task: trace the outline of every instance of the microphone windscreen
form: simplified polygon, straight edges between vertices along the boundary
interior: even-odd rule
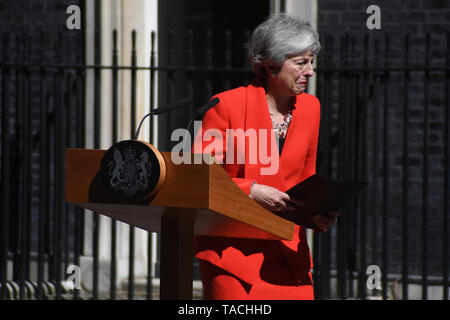
[[[220,102],[220,99],[217,97],[214,98],[208,102],[202,107],[198,109],[197,108],[196,115],[202,115],[207,111],[212,108]]]
[[[156,115],[173,110],[174,109],[187,105],[190,103],[190,99],[188,98],[184,98],[180,100],[179,100],[172,104],[166,105],[166,106],[155,109],[152,112],[152,114]]]

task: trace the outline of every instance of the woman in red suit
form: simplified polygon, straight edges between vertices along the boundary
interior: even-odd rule
[[[253,31],[250,47],[250,62],[257,77],[248,87],[241,87],[218,94],[220,102],[204,115],[201,131],[197,135],[194,148],[201,148],[205,152],[211,152],[211,142],[217,147],[217,134],[208,136],[212,132],[220,132],[220,150],[214,149],[212,153],[239,187],[259,204],[273,212],[292,210],[295,205],[302,205],[283,192],[315,173],[320,117],[320,105],[317,98],[304,92],[309,78],[313,76],[313,59],[320,49],[317,33],[309,25],[289,15],[277,14],[270,17]],[[293,239],[289,241],[277,241],[197,236],[196,241],[196,256],[199,260],[205,299],[314,299],[311,272],[312,264],[304,228],[296,225]],[[321,231],[328,231],[336,222],[337,212],[330,212],[329,215],[318,214],[313,218]],[[230,132],[256,130],[256,140],[249,139],[229,141]],[[227,157],[232,152],[233,157]]]

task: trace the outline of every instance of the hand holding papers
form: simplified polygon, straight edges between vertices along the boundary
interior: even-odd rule
[[[280,213],[279,215],[305,228],[317,229],[317,225],[313,221],[312,217],[318,213],[327,213],[331,211],[339,210],[359,192],[360,192],[367,183],[348,183],[331,180],[315,174],[285,192],[292,198],[303,201],[304,205],[300,206],[296,206],[295,211],[288,211]]]

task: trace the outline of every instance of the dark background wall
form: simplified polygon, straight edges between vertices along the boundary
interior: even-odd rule
[[[69,16],[66,12],[68,5],[78,5],[82,8],[82,0],[48,0],[44,1],[30,0],[0,0],[0,56],[3,63],[43,65],[50,65],[59,63],[68,64],[79,64],[84,62],[83,28],[79,30],[67,30],[66,21]],[[42,135],[40,125],[41,113],[40,106],[42,73],[38,67],[25,72],[20,69],[16,72],[12,72],[9,84],[10,102],[10,122],[12,147],[9,153],[11,164],[11,175],[2,179],[10,179],[10,202],[11,212],[19,213],[28,199],[24,199],[25,194],[24,186],[30,186],[24,179],[20,169],[26,156],[23,152],[24,135],[29,133],[24,129],[24,118],[29,103],[31,120],[30,131],[31,137],[31,203],[31,233],[35,241],[31,242],[32,250],[37,251],[37,235],[40,179],[39,174],[40,140]],[[55,94],[51,88],[55,88],[54,70],[47,69],[47,85],[49,89],[47,96],[47,119],[49,158],[49,179],[54,179],[53,152],[55,121]],[[17,230],[19,214],[12,214],[10,221],[11,229],[9,245],[13,252],[18,247]],[[48,195],[49,205],[48,220],[53,216],[54,189],[50,188]],[[24,89],[23,84],[19,85],[18,77],[25,77],[30,85]],[[74,99],[74,95],[70,95],[66,92],[66,103]],[[4,132],[2,128],[0,135]]]
[[[71,5],[77,5],[82,8],[82,0],[48,0],[44,1],[32,0],[0,0],[0,33],[4,34],[8,32],[11,36],[24,32],[31,33],[31,52],[32,56],[27,58],[40,60],[36,55],[41,51],[45,51],[47,62],[54,60],[56,51],[49,47],[42,48],[38,34],[42,32],[46,34],[45,45],[50,46],[53,37],[59,32],[67,43],[71,44],[70,51],[72,61],[82,62],[84,57],[83,51],[84,47],[79,45],[82,40],[82,30],[68,30],[66,26],[66,21],[69,16],[66,12],[67,8]]]
[[[160,1],[158,11],[158,27],[159,65],[164,66],[170,65],[174,66],[218,67],[249,68],[246,44],[250,32],[267,17],[270,11],[270,4],[268,0],[258,1],[258,6],[252,1],[231,0],[227,1],[218,1],[200,0],[196,1],[180,0],[172,0],[170,1]],[[198,108],[209,100],[212,95],[226,89],[243,85],[245,76],[241,73],[210,73],[206,71],[192,76],[194,91],[192,108]],[[172,74],[161,72],[159,76],[159,104],[163,105],[172,99],[180,99],[190,94],[189,86],[186,80],[191,76],[183,71]],[[169,119],[169,114],[159,116],[160,125],[168,128],[167,132],[160,132],[159,145],[162,150],[167,150],[171,148],[167,143],[171,129],[188,127],[189,118],[182,112],[176,112],[172,120]],[[192,31],[192,46],[189,47],[188,32]],[[169,32],[173,32],[173,37],[171,42],[169,36]],[[173,76],[173,81],[170,85],[168,79]],[[230,34],[229,41],[226,35],[227,30]],[[211,37],[207,37],[210,31]]]
[[[387,31],[391,33],[405,33],[422,34],[427,31],[432,32],[440,32],[449,31],[450,25],[450,2],[446,0],[372,0],[319,0],[318,5],[319,11],[318,15],[319,29],[324,32],[343,33],[343,32],[356,33],[362,33],[367,32],[365,24],[368,15],[366,12],[367,7],[371,5],[377,5],[381,8],[382,24],[382,31]]]
[[[69,5],[80,5],[80,0],[48,0],[44,1],[34,0],[2,0],[0,3],[0,14],[1,18],[0,25],[8,31],[13,31],[24,30],[25,28],[32,29],[40,27],[49,31],[63,30],[66,26],[66,10]]]
[[[413,68],[405,82],[405,74],[402,70],[390,73],[387,97],[388,101],[389,185],[389,254],[391,272],[400,273],[402,264],[402,234],[404,227],[402,223],[403,167],[403,129],[408,126],[408,193],[407,202],[409,242],[408,266],[411,274],[419,275],[422,271],[424,256],[433,275],[440,275],[443,267],[443,216],[450,214],[444,211],[444,170],[448,163],[444,163],[445,125],[445,102],[446,80],[444,71],[424,72],[426,65],[438,69],[445,66],[448,53],[447,34],[450,30],[450,0],[401,0],[397,1],[319,0],[318,27],[320,33],[329,35],[328,41],[323,37],[322,67],[364,67],[365,53],[369,58],[368,67],[381,69],[386,66],[401,68]],[[384,77],[372,76],[363,80],[369,87],[368,101],[361,90],[355,93],[357,106],[368,105],[368,168],[376,173],[370,177],[370,199],[368,215],[371,222],[368,237],[369,263],[380,264],[382,255],[382,181],[386,174],[382,166],[384,156],[382,138],[383,129]],[[368,30],[366,26],[367,15],[366,10],[369,5],[378,5],[381,10],[381,30]],[[326,88],[336,99],[332,100],[329,111],[334,115],[333,130],[339,131],[337,116],[339,91],[339,82],[335,77]],[[428,204],[427,221],[427,248],[423,248],[423,205]],[[428,147],[424,148],[425,104],[429,104]],[[428,176],[428,199],[423,199],[424,170]],[[403,120],[405,102],[410,106],[406,124]],[[424,167],[424,152],[428,153],[428,165]],[[368,37],[368,48],[364,47],[364,37]],[[427,59],[427,33],[430,47]],[[409,58],[405,64],[405,53]],[[346,34],[349,42],[345,42]]]

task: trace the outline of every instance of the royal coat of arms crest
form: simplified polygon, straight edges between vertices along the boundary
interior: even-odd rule
[[[136,157],[137,150],[134,149],[130,146],[124,150],[124,155],[117,147],[114,151],[114,159],[109,162],[109,168],[110,184],[113,190],[122,192],[126,196],[134,196],[138,193],[147,189],[151,174],[151,163],[148,162],[148,155],[145,151],[141,152],[140,156]]]
[[[151,193],[153,189],[157,184],[160,178],[160,166],[157,158],[152,149],[143,143],[137,141],[129,140],[120,142],[111,147],[106,153],[103,159],[102,165],[105,178],[106,186],[108,190],[125,198],[132,199],[140,199],[144,198]]]

